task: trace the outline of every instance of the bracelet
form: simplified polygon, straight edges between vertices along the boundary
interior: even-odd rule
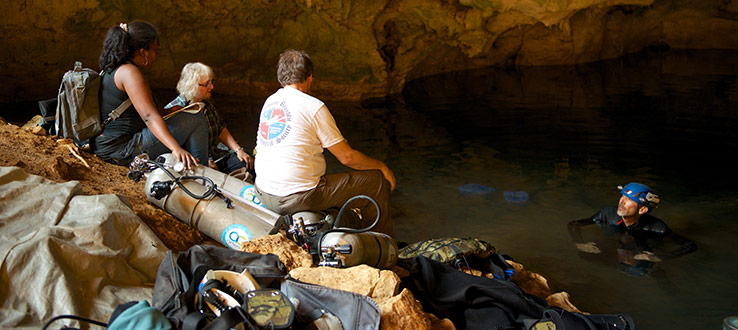
[[[243,147],[239,147],[239,148],[235,150],[236,153],[243,150],[245,149]]]

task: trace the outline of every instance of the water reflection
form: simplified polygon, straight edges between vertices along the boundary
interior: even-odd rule
[[[387,162],[398,178],[398,187],[391,197],[396,239],[408,242],[447,236],[473,236],[487,241],[527,266],[529,270],[545,275],[553,291],[569,291],[576,306],[592,313],[630,312],[641,329],[686,329],[719,328],[723,318],[738,311],[737,251],[733,247],[738,230],[738,190],[733,169],[737,157],[738,58],[735,53],[715,51],[641,54],[595,64],[572,67],[537,67],[517,71],[494,69],[450,73],[409,82],[403,95],[380,102],[349,103],[327,102],[343,133],[354,148]],[[567,223],[590,215],[620,198],[616,186],[633,181],[643,182],[660,192],[662,204],[653,214],[667,222],[671,229],[694,241],[700,248],[694,253],[654,265],[648,276],[632,277],[617,271],[617,259],[593,261],[580,258],[567,232]],[[254,140],[260,101],[218,100],[219,109],[234,109],[226,114],[230,129],[241,143]],[[495,190],[472,195],[459,190],[460,185],[478,184]],[[526,192],[528,201],[511,204],[505,197],[505,192]],[[328,155],[329,171],[343,170],[335,159]]]

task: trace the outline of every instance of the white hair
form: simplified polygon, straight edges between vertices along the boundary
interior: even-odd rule
[[[176,87],[178,92],[185,97],[186,100],[191,102],[196,97],[200,81],[204,77],[211,79],[215,78],[212,68],[209,66],[199,62],[193,62],[185,65],[182,70],[181,75]]]

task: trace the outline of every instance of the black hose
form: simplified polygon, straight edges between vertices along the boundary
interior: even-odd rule
[[[372,229],[379,221],[381,215],[381,211],[378,205],[375,200],[368,196],[364,195],[357,195],[348,200],[340,209],[335,221],[332,229],[328,230],[322,234],[319,240],[318,249],[320,252],[322,249],[322,243],[325,236],[329,233],[333,232],[356,233],[361,233],[366,232]],[[337,227],[344,212],[347,206],[356,199],[366,199],[370,201],[375,207],[377,211],[377,215],[373,223],[369,226],[365,228],[360,229],[346,228],[335,228]]]
[[[209,178],[204,176],[186,176],[176,177],[162,164],[155,161],[148,160],[148,162],[152,163],[164,171],[173,181],[179,187],[187,194],[191,197],[197,199],[205,199],[215,194],[216,192],[216,186],[213,181]],[[209,186],[203,183],[208,189],[205,193],[201,195],[197,195],[193,193],[184,186],[181,181],[190,179],[193,180],[201,179],[209,184]]]
[[[373,223],[369,226],[363,229],[358,229],[344,228],[357,231],[349,231],[352,232],[364,232],[369,230],[373,228],[378,222],[381,214],[381,210],[375,200],[368,196],[364,195],[357,195],[348,200],[340,209],[333,226],[335,228],[337,227],[346,208],[350,203],[357,199],[366,199],[370,201],[375,207],[377,211],[377,215]]]
[[[204,199],[216,194],[216,186],[213,181],[209,178],[204,176],[181,176],[174,182],[190,196],[196,199]],[[188,180],[188,179],[193,180],[201,179],[210,185],[202,184],[209,188],[204,194],[200,195],[196,195],[190,191],[181,184],[181,181]]]
[[[46,322],[42,329],[43,330],[47,329],[52,323],[60,319],[72,319],[86,322],[106,328],[108,324],[98,321],[82,317],[75,315],[59,315]]]

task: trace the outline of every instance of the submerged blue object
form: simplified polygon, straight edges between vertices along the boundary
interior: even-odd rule
[[[458,187],[458,189],[463,193],[478,194],[484,194],[492,192],[494,192],[497,190],[495,188],[477,184],[465,184],[463,185]]]
[[[505,200],[512,203],[523,203],[527,201],[528,200],[528,196],[527,192],[523,191],[505,191],[503,195]]]
[[[624,186],[618,186],[622,195],[623,195],[634,201],[640,205],[645,206],[650,210],[657,207],[660,200],[658,195],[649,187],[645,185],[639,183],[631,182]]]

